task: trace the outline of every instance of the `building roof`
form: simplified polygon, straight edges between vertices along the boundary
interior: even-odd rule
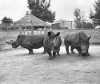
[[[23,25],[30,26],[31,26],[31,24],[34,26],[52,26],[46,22],[45,22],[31,14],[27,12],[26,15],[16,22],[15,23],[21,22],[21,25],[25,26]]]

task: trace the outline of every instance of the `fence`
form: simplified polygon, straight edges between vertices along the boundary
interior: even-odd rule
[[[16,22],[10,23],[12,24],[6,23],[6,24],[1,22],[0,26],[0,30],[9,31],[16,31],[14,30],[19,31],[19,34],[30,35],[39,35],[44,34],[48,31],[51,30],[51,27],[46,25],[44,22],[44,25],[40,26],[39,26],[35,24],[35,27],[33,22],[22,22],[18,21],[20,22]],[[39,24],[38,22],[37,24]]]

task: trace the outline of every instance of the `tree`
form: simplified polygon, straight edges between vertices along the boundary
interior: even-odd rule
[[[10,26],[9,25],[14,22],[13,21],[11,18],[7,18],[6,15],[2,20],[2,24]]]
[[[75,21],[75,27],[79,29],[79,28],[83,28],[83,24],[85,19],[84,18],[84,11],[83,13],[80,9],[76,8],[74,11]]]
[[[91,29],[89,28],[93,29],[94,28],[92,23],[91,22],[87,22],[86,24],[86,28],[88,28]]]
[[[94,9],[95,12],[94,13],[91,9],[90,12],[90,19],[92,19],[94,26],[100,25],[100,1],[98,0],[99,1],[95,1],[94,5],[93,3]]]
[[[7,27],[6,28],[7,30],[8,25],[9,27],[12,22],[13,24],[13,20],[11,18],[7,18],[6,15],[2,20],[1,24],[2,22],[3,26]]]
[[[50,5],[50,2],[52,1],[48,0],[50,1],[42,0],[28,0],[29,9],[30,9],[32,14],[40,19],[44,21],[53,22],[55,19],[55,12],[53,12],[49,9]]]
[[[83,13],[80,9],[76,8],[74,12],[75,20],[75,27],[79,29],[84,28],[89,28],[87,29],[91,28],[94,28],[92,23],[91,22],[87,22],[84,17],[84,10]]]

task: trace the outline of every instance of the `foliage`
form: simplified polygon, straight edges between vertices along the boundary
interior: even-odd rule
[[[94,13],[91,9],[90,12],[90,19],[92,19],[94,26],[100,25],[100,1],[99,0],[94,2],[96,3],[94,5],[93,3],[94,9],[95,12]]]
[[[83,28],[82,27],[83,24],[82,24],[84,20],[84,13],[81,13],[83,12],[79,9],[77,7],[74,11],[75,21],[75,27],[79,29],[79,28]]]
[[[44,21],[53,22],[55,19],[55,12],[53,12],[49,9],[50,5],[50,2],[52,1],[48,0],[50,1],[42,0],[28,0],[29,9],[30,9],[32,14],[40,19]]]
[[[2,24],[6,26],[6,27],[10,25],[12,22],[13,24],[13,20],[10,18],[4,17],[2,20]]]
[[[75,27],[79,29],[84,28],[93,28],[93,24],[89,22],[86,22],[85,18],[84,17],[84,10],[83,13],[80,9],[76,8],[74,12],[75,20]]]
[[[85,29],[86,28],[90,28],[93,29],[94,28],[92,23],[91,22],[87,22],[86,25]]]

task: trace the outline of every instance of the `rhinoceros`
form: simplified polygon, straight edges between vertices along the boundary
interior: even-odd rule
[[[20,46],[29,50],[29,54],[33,54],[33,49],[37,49],[42,47],[43,45],[43,41],[45,36],[43,35],[35,35],[31,36],[25,35],[18,35],[18,36],[16,40],[17,41],[13,41],[8,44],[11,44],[13,48],[16,48]],[[43,53],[45,53],[44,51]],[[8,43],[8,42],[7,41],[7,43]]]
[[[56,33],[56,34],[52,32],[48,32],[48,35],[44,38],[43,43],[44,51],[48,53],[49,56],[49,60],[51,60],[56,56],[56,52],[58,56],[59,54],[60,48],[62,41],[61,42],[61,37],[59,36],[60,34],[60,32]]]
[[[71,46],[71,52],[74,53],[74,51],[72,50],[76,49],[79,53],[80,57],[81,56],[85,55],[83,56],[89,56],[90,55],[88,51],[89,49],[89,43],[90,45],[89,41],[91,37],[92,36],[88,37],[87,34],[83,31],[79,31],[81,32],[78,32],[71,34],[65,36],[64,41],[64,42],[66,49],[67,54],[69,54],[69,46]]]

